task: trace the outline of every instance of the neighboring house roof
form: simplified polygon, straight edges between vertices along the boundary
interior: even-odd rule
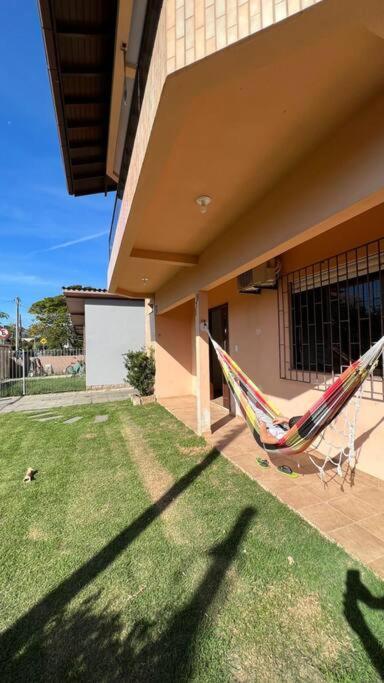
[[[83,336],[85,319],[85,304],[86,300],[94,299],[101,300],[107,300],[111,301],[116,300],[123,300],[127,302],[143,302],[143,299],[135,299],[121,295],[110,293],[105,289],[101,289],[78,286],[74,288],[69,288],[63,287],[63,294],[66,300],[67,307],[70,315],[73,327],[78,335]]]
[[[76,285],[76,286],[67,287],[63,287],[64,294],[66,292],[89,292],[87,293],[95,292],[108,294],[108,290],[104,288],[100,288],[86,287],[80,285]]]
[[[116,185],[106,174],[106,161],[114,48],[117,0],[109,0],[104,2],[69,0],[39,0],[42,29],[44,36],[47,61],[56,113],[69,194],[81,195],[115,190]]]

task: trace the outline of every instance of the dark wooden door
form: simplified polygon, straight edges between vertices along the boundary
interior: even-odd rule
[[[209,310],[209,327],[212,337],[225,350],[229,352],[228,308],[228,303]],[[214,349],[210,346],[210,384],[211,400],[218,398],[222,396],[224,407],[230,409],[230,396],[228,386],[224,379],[222,371]]]

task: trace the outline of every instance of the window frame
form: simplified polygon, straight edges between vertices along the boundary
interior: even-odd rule
[[[366,348],[361,338],[361,321],[367,321],[365,338],[371,346],[377,339],[372,337],[372,319],[377,332],[384,336],[384,237],[353,248],[281,275],[279,279],[277,300],[278,304],[279,364],[279,373],[281,379],[308,383],[325,386],[348,365],[362,355]],[[335,368],[332,332],[334,325],[338,326],[338,338],[337,345],[340,359],[345,350],[342,339],[342,332],[345,336],[345,324],[347,325],[348,347],[348,356],[338,372]],[[356,308],[358,341],[350,341],[356,338],[351,335],[351,307],[350,303],[352,291]],[[333,300],[337,309],[336,321],[333,322],[331,310],[331,286],[337,284],[337,297]],[[308,324],[314,325],[315,345],[315,360],[311,360],[311,337]],[[321,342],[318,343],[318,325],[316,315],[316,307],[320,301],[321,312]],[[380,364],[380,375],[373,378],[381,384],[380,398],[384,398],[383,363]],[[330,363],[325,363],[326,344],[325,339],[329,332],[331,337],[330,346]],[[294,319],[298,314],[292,298],[299,294],[301,320]],[[327,299],[330,308],[327,323],[324,319],[324,299]],[[303,321],[302,312],[306,308],[306,312],[307,338],[303,333]],[[309,323],[309,297],[312,301],[314,322]],[[360,308],[366,301],[367,315],[364,319],[360,319]],[[323,363],[319,363],[319,344],[323,349]],[[301,340],[300,354],[297,353],[297,334]],[[340,308],[344,304],[346,319],[341,317]],[[344,303],[340,294],[340,289],[344,289]],[[379,272],[378,280],[372,276]],[[320,290],[319,302],[315,300]],[[307,294],[313,290],[312,298]],[[321,293],[328,288],[328,294]],[[326,324],[330,328],[326,334]],[[360,296],[359,287],[363,285]],[[304,346],[309,347],[304,353]],[[379,285],[372,284],[378,281]],[[298,332],[300,325],[302,330]]]

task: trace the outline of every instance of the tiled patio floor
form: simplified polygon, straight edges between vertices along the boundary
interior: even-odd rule
[[[241,418],[231,416],[226,409],[212,402],[211,407],[212,433],[206,436],[207,440],[234,464],[302,516],[325,535],[344,547],[349,553],[371,567],[378,574],[384,578],[384,482],[360,471],[352,472],[345,464],[342,477],[338,476],[333,467],[328,470],[325,483],[321,481],[314,466],[307,455],[300,456],[300,466],[292,458],[276,457],[268,469],[262,469],[256,463],[256,456],[265,457],[265,453],[256,444],[247,426]],[[163,406],[192,429],[196,431],[196,415],[195,398],[191,396],[161,399]],[[293,479],[279,473],[275,466],[285,462],[301,475]]]

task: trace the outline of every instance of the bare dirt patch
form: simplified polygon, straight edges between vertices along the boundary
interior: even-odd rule
[[[313,594],[301,596],[287,611],[286,616],[287,624],[295,623],[297,627],[297,634],[308,641],[313,643],[317,650],[321,652],[323,657],[329,660],[336,660],[339,654],[341,648],[341,644],[335,637],[331,628],[327,629],[323,622],[323,611],[318,596]],[[349,645],[347,638],[346,644]]]
[[[143,483],[148,492],[151,499],[159,508],[161,512],[161,518],[165,525],[166,533],[170,539],[177,544],[181,544],[185,543],[185,533],[181,533],[180,524],[181,505],[179,500],[175,500],[164,509],[161,500],[174,483],[174,477],[161,466],[141,433],[139,428],[124,421],[122,425],[122,433],[128,445],[128,451],[136,465]]]
[[[206,448],[199,446],[187,447],[179,446],[178,448],[181,455],[196,457],[201,457],[206,454]]]
[[[36,527],[31,527],[28,532],[27,536],[29,540],[36,541],[43,541],[48,540],[48,535],[40,529]]]
[[[279,581],[265,586],[262,593],[255,587],[257,598],[257,611],[254,603],[242,612],[242,622],[231,626],[235,647],[228,649],[228,661],[234,681],[241,683],[251,680],[257,680],[278,683],[282,680],[292,683],[308,681],[316,683],[324,680],[323,674],[312,664],[316,659],[316,653],[320,652],[326,666],[334,666],[342,650],[348,652],[352,646],[348,637],[342,641],[338,638],[333,625],[327,620],[318,595],[313,593],[300,595],[297,580],[292,577],[287,576],[283,586]],[[257,613],[270,612],[273,617],[277,631],[284,633],[289,647],[284,655],[280,648],[276,648],[273,634],[271,634],[271,648],[260,648],[258,643],[248,637],[246,623],[252,633],[253,621],[258,619]],[[232,577],[232,588],[231,599],[233,603],[239,599],[239,595],[245,589],[240,578]],[[292,651],[299,652],[303,650],[303,658],[292,657]]]
[[[119,468],[116,472],[114,476],[114,479],[117,481],[123,481],[128,479],[128,475],[126,471]]]
[[[152,451],[148,446],[144,438],[140,433],[139,429],[133,427],[126,422],[123,426],[123,435],[128,444],[130,454],[138,467],[142,480],[150,495],[152,501],[155,502],[167,492],[174,482],[173,476],[161,467]]]

